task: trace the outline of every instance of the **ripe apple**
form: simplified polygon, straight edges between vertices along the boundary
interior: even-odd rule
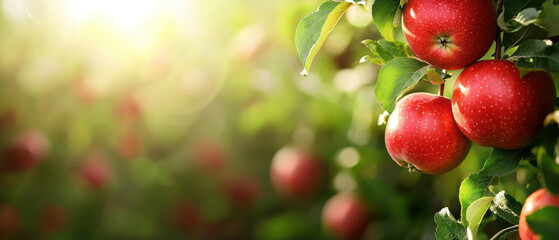
[[[421,59],[439,68],[451,70],[462,69],[482,57],[491,46],[497,30],[495,10],[490,0],[408,0],[403,10],[402,23],[404,35],[412,51]]]
[[[322,177],[323,165],[316,155],[309,151],[293,147],[284,147],[277,152],[272,161],[270,173],[272,184],[278,192],[290,198],[298,199],[309,197],[316,193],[319,189]]]
[[[543,127],[543,122],[547,114],[553,111],[556,98],[554,82],[548,73],[541,71],[533,71],[521,76],[519,70],[512,62],[503,60],[487,60],[477,62],[464,70],[458,77],[454,87],[452,102],[452,107],[454,118],[462,132],[472,141],[482,146],[506,149],[514,149],[524,147],[532,141]]]
[[[0,239],[3,239],[8,237],[14,234],[19,230],[20,226],[20,221],[19,214],[13,206],[7,205],[1,205],[0,208]]]
[[[334,235],[336,237],[342,239],[361,239],[364,232],[371,218],[369,211],[366,205],[359,196],[353,193],[343,192],[334,196],[327,201],[322,212],[322,222],[327,231]]]
[[[209,172],[214,173],[218,173],[223,169],[225,162],[226,157],[220,144],[214,141],[210,140],[200,140],[193,145],[190,150],[191,154],[195,161],[198,166]]]
[[[141,140],[135,132],[131,131],[129,131],[120,136],[117,141],[117,149],[121,156],[127,159],[133,159],[137,157],[140,153],[142,146]]]
[[[2,166],[5,170],[12,171],[26,170],[32,168],[44,159],[50,150],[49,141],[40,131],[29,131],[20,135],[4,152]]]
[[[260,189],[258,182],[253,177],[247,176],[239,177],[230,177],[225,179],[221,186],[223,191],[228,199],[233,205],[241,208],[246,209],[250,208],[258,196]]]
[[[544,189],[540,189],[530,195],[526,200],[524,204],[520,215],[519,226],[519,234],[522,240],[537,240],[538,238],[536,234],[531,230],[526,220],[526,217],[534,212],[539,209],[548,206],[559,207],[559,195],[555,195],[551,193]]]
[[[68,216],[66,211],[63,207],[56,205],[48,205],[41,210],[40,217],[40,229],[43,236],[50,236],[59,232],[63,230],[67,226]]]
[[[404,97],[398,102],[394,111],[390,116],[386,126],[385,137],[385,143],[388,151],[393,160],[401,166],[410,168],[428,174],[441,174],[450,171],[459,165],[464,159],[468,153],[471,146],[471,142],[460,131],[454,120],[452,113],[452,108],[450,99],[444,97],[426,93],[414,93]]]
[[[111,176],[110,167],[104,158],[104,157],[97,155],[92,155],[85,159],[80,168],[78,172],[87,187],[97,190],[104,188],[108,181]]]

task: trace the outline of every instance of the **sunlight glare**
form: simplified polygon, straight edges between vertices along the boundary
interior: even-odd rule
[[[98,0],[94,1],[82,0],[63,0],[66,7],[66,10],[71,19],[78,23],[82,23],[95,18],[106,18],[124,30],[131,31],[136,30],[142,26],[149,18],[153,16],[155,11],[160,4],[158,1],[154,0],[132,1],[134,0]]]

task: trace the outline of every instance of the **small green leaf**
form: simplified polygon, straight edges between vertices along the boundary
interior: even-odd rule
[[[466,218],[466,213],[470,205],[479,198],[485,197],[493,195],[489,189],[493,177],[497,177],[506,175],[516,171],[522,158],[528,156],[529,152],[525,149],[517,150],[508,150],[494,149],[485,163],[481,171],[471,175],[463,181],[460,187],[459,198],[461,205],[462,222],[467,226],[468,221]]]
[[[494,198],[495,197],[482,197],[473,202],[467,210],[466,214],[466,218],[468,221],[468,230],[473,238],[475,240],[477,235],[478,228],[485,214],[489,208]]]
[[[529,8],[534,8],[538,10],[542,10],[545,0],[531,0],[513,1],[509,0],[507,1],[503,1],[504,15],[504,19],[507,23],[510,20],[522,11]]]
[[[483,197],[491,196],[492,194],[488,188],[493,177],[484,175],[477,173],[475,173],[466,178],[462,183],[460,187],[459,194],[459,198],[461,205],[461,218],[464,225],[468,226],[468,219],[466,218],[467,214],[467,210],[473,202]]]
[[[339,20],[352,5],[355,5],[351,2],[337,2],[329,0],[323,3],[319,6],[318,10],[308,15],[302,19],[297,28],[295,36],[295,40],[297,51],[304,66],[304,71],[300,74],[305,75],[309,72],[311,64],[318,51]]]
[[[490,176],[503,176],[511,173],[516,171],[521,160],[525,157],[529,156],[530,152],[526,149],[506,150],[498,149],[494,149],[491,153],[489,157],[484,164],[483,169],[478,173]]]
[[[426,74],[428,79],[432,84],[437,85],[443,84],[445,81],[437,71],[437,70],[433,68],[429,68]]]
[[[557,236],[559,236],[559,221],[557,221],[559,218],[559,207],[551,207],[547,206],[537,210],[531,214],[526,217],[529,226],[532,231],[540,236],[539,240],[546,240],[557,239]]]
[[[559,194],[559,164],[558,166],[553,155],[547,153],[543,147],[539,149],[538,156],[538,165],[542,171],[543,175],[543,180],[547,189],[552,193]]]
[[[437,225],[435,235],[437,240],[466,240],[467,236],[466,229],[453,217],[448,208],[443,208],[442,210],[435,214],[434,218]]]
[[[384,109],[390,113],[394,110],[397,100],[404,93],[416,85],[419,80],[424,76],[429,66],[423,62],[415,59],[404,57],[397,57],[386,63],[379,72],[375,93],[379,103]]]
[[[539,19],[541,11],[540,11],[535,8],[527,8],[518,13],[515,17],[507,21],[505,21],[504,17],[504,13],[498,16],[497,23],[502,30],[506,32],[514,32],[518,31],[523,27],[527,26],[531,24],[536,24]]]
[[[515,52],[510,58],[512,60],[517,60],[516,65],[521,68],[534,69],[541,69],[552,72],[559,72],[559,44],[552,44],[552,42],[547,40],[541,40],[531,39],[533,40],[528,40],[522,43]]]
[[[374,23],[376,24],[382,36],[386,39],[390,41],[394,41],[393,30],[398,24],[399,18],[396,18],[398,12],[400,7],[400,0],[374,0],[372,7],[372,15]]]
[[[497,194],[493,200],[493,202],[490,207],[491,211],[502,218],[509,222],[513,224],[518,224],[519,220],[519,216],[523,205],[517,201],[511,196],[507,194],[503,191],[502,191]]]
[[[523,41],[530,39],[545,39],[548,34],[548,30],[542,26],[537,24],[532,24],[523,27],[515,32],[510,33],[506,32],[503,35],[503,39],[502,44],[505,49],[504,53],[507,54],[508,50],[518,45]]]
[[[398,41],[393,42],[382,39],[382,40],[375,41],[367,39],[361,42],[371,51],[372,55],[369,55],[369,62],[380,62],[382,65],[396,57],[405,57],[410,56],[411,50],[406,44]]]

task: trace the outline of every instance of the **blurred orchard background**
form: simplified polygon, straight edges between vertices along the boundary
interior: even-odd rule
[[[382,38],[371,20],[370,7],[354,7],[340,22],[320,52],[308,77],[298,75],[302,68],[294,44],[294,33],[299,20],[316,9],[320,2],[315,0],[239,1],[151,0],[136,1],[34,0],[0,0],[0,148],[2,152],[0,179],[0,239],[332,239],[322,220],[322,210],[328,199],[341,192],[352,192],[363,200],[368,218],[364,239],[434,239],[435,224],[432,216],[444,206],[459,215],[458,186],[466,176],[479,170],[490,149],[475,146],[461,166],[445,175],[433,176],[411,173],[395,164],[386,152],[383,141],[384,127],[377,124],[382,111],[375,98],[373,88],[379,66],[357,63],[368,51],[360,40]],[[287,146],[305,150],[318,158],[320,179],[304,197],[294,197],[276,190],[271,180],[270,167],[276,152]],[[548,8],[546,22],[559,22],[557,8]],[[522,202],[527,194],[513,187],[509,192]],[[521,172],[510,178],[510,184],[525,181]],[[558,24],[546,24],[552,35],[559,33]],[[422,82],[420,90],[434,92],[436,87]],[[501,229],[498,220],[494,230]]]

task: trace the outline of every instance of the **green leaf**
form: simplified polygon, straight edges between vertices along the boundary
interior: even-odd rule
[[[375,93],[378,101],[382,108],[390,113],[394,110],[397,100],[404,93],[416,85],[419,80],[424,76],[429,66],[429,65],[421,61],[415,59],[404,57],[397,57],[386,63],[379,72]]]
[[[397,41],[393,42],[382,39],[382,40],[375,41],[367,39],[361,42],[371,51],[372,55],[368,56],[369,62],[378,63],[376,64],[382,65],[396,57],[401,57],[414,56],[409,46],[404,43]]]
[[[345,13],[354,4],[350,2],[335,2],[330,0],[323,3],[319,6],[318,10],[308,15],[302,19],[297,28],[295,36],[295,40],[296,46],[300,59],[304,66],[304,69],[301,74],[306,76],[309,71],[311,64],[318,51],[339,20]]]
[[[468,221],[466,217],[466,213],[470,205],[479,198],[485,197],[493,195],[489,189],[493,177],[498,177],[515,172],[522,158],[527,156],[530,152],[525,149],[517,150],[508,150],[494,149],[485,163],[481,171],[471,175],[463,181],[460,187],[459,198],[461,205],[461,218],[465,225],[468,226]]]
[[[433,68],[429,68],[426,74],[428,79],[432,84],[437,85],[443,84],[445,81],[437,71],[437,70]]]
[[[525,157],[529,156],[530,152],[526,149],[505,150],[499,149],[494,149],[491,153],[489,157],[484,164],[483,168],[479,173],[484,175],[493,176],[503,176],[511,173],[516,171],[521,160]]]
[[[557,236],[559,236],[559,221],[557,221],[559,218],[559,207],[544,207],[537,210],[531,214],[526,217],[529,226],[532,231],[540,236],[539,240],[557,239]]]
[[[519,0],[515,1],[509,0],[503,2],[504,14],[504,19],[507,23],[510,20],[522,11],[529,8],[534,8],[538,10],[542,10],[545,0]]]
[[[437,225],[435,235],[437,240],[467,240],[467,235],[466,230],[452,215],[447,207],[442,209],[442,210],[435,214],[434,218]]]
[[[394,41],[393,30],[398,25],[399,17],[396,17],[400,7],[400,0],[374,0],[372,7],[372,15],[374,23],[376,24],[382,36],[386,39],[390,41]]]
[[[555,161],[555,159],[553,155],[547,153],[544,148],[540,148],[538,154],[538,165],[542,171],[543,176],[543,180],[547,189],[552,193],[559,194],[559,165]]]
[[[460,187],[459,193],[459,197],[461,205],[461,215],[462,221],[464,225],[468,226],[468,221],[466,217],[467,215],[467,211],[471,204],[478,199],[492,195],[488,188],[493,177],[477,173],[471,175],[465,179],[462,183]]]
[[[505,49],[504,54],[510,49],[518,45],[523,41],[530,39],[545,39],[548,34],[548,30],[542,26],[537,24],[532,24],[523,27],[517,31],[512,33],[506,32],[503,35],[503,39],[502,44]]]
[[[519,216],[523,205],[517,201],[511,196],[507,194],[503,191],[502,191],[497,194],[493,200],[493,202],[490,207],[490,210],[497,215],[509,222],[513,224],[518,224],[519,220]]]
[[[539,19],[541,11],[540,11],[535,8],[527,8],[518,13],[515,17],[507,21],[504,18],[504,13],[498,16],[497,23],[502,30],[506,32],[514,32],[518,31],[523,27],[533,24],[537,23]]]
[[[552,42],[547,40],[539,40],[531,39],[533,40],[528,40],[522,43],[515,52],[509,59],[517,60],[516,65],[521,68],[536,69],[541,69],[552,72],[559,72],[559,44],[552,44]]]
[[[482,197],[473,202],[467,210],[466,214],[466,218],[468,222],[468,230],[471,234],[473,240],[475,240],[477,235],[478,228],[485,214],[489,208],[494,198],[495,197]]]

